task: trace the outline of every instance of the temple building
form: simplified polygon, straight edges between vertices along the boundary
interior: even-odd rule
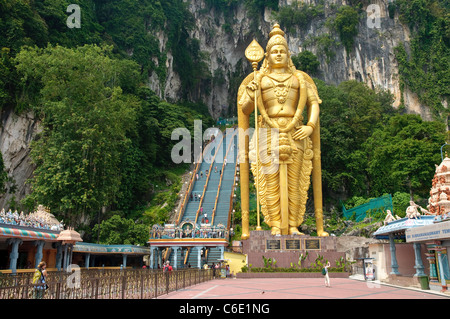
[[[394,282],[405,276],[420,282],[422,289],[431,289],[445,292],[450,281],[449,255],[447,251],[450,243],[450,159],[446,156],[440,165],[436,167],[427,208],[427,210],[412,202],[407,209],[405,218],[395,218],[388,212],[385,225],[381,227],[373,234],[376,239],[389,239],[389,253],[383,254],[383,248],[378,255],[376,247],[372,247],[372,254],[378,257],[376,262],[380,272],[377,277],[382,280],[383,265],[389,264],[388,269],[384,272],[386,281]],[[409,265],[414,265],[415,274],[399,272],[398,249],[412,245],[414,253],[409,252],[405,253],[405,248],[401,252],[404,268],[407,272],[406,260],[410,260]],[[403,240],[406,244],[398,244]],[[426,283],[421,279],[426,278]]]
[[[56,219],[47,209],[40,205],[36,211],[28,214],[2,210],[0,214],[0,273],[12,273],[32,271],[36,268],[40,261],[46,261],[47,269],[59,271],[65,269],[70,265],[75,264],[83,268],[98,267],[142,267],[144,263],[144,257],[148,258],[150,251],[148,247],[144,247],[129,245],[105,245],[84,243],[79,233],[72,228],[64,228],[64,224]]]
[[[428,209],[429,213],[433,215],[433,222],[429,225],[406,231],[406,241],[416,244],[426,244],[426,257],[430,265],[429,272],[430,288],[437,290],[446,291],[450,278],[450,270],[449,266],[450,262],[448,251],[450,244],[450,159],[447,156],[436,169],[431,188]]]

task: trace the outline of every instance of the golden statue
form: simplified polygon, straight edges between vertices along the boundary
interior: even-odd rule
[[[255,134],[250,142],[248,134],[239,134],[242,224],[242,239],[249,239],[249,159],[255,180],[258,208],[258,230],[259,228],[259,204],[264,218],[264,222],[270,226],[272,235],[302,234],[297,229],[303,223],[311,177],[312,176],[314,203],[317,232],[318,236],[328,236],[323,227],[322,195],[320,149],[319,100],[317,89],[312,79],[305,73],[296,69],[291,60],[286,39],[279,25],[275,24],[271,33],[265,52],[254,39],[245,52],[247,58],[253,65],[254,72],[246,77],[239,87],[238,96],[238,121],[241,132],[249,130],[249,115],[255,111]],[[306,105],[307,123],[303,125],[303,112]],[[265,57],[262,67],[257,71],[257,64]]]

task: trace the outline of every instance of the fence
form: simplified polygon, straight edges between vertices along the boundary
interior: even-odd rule
[[[362,221],[366,217],[366,213],[371,210],[377,209],[381,209],[385,210],[388,209],[393,211],[392,195],[388,194],[377,198],[373,199],[366,203],[353,208],[347,210],[342,203],[343,215],[345,219],[350,219],[353,215],[357,222]]]
[[[156,298],[161,295],[213,279],[213,269],[196,269],[178,270],[164,273],[160,270],[141,269],[107,270],[95,269],[97,270],[80,270],[78,279],[73,275],[76,273],[58,272],[49,272],[47,279],[48,288],[43,295],[43,299],[147,299]],[[33,299],[36,285],[32,284],[33,272],[21,274],[0,276],[0,300],[7,299]]]

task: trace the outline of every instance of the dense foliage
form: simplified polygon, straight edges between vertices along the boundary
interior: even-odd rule
[[[405,85],[418,95],[419,99],[430,108],[436,119],[440,118],[445,120],[449,114],[448,110],[444,108],[443,101],[448,102],[450,94],[450,75],[448,71],[450,67],[450,13],[448,9],[448,1],[438,0],[396,0],[395,3],[400,15],[400,19],[408,26],[412,34],[409,48],[406,48],[404,44],[399,44],[396,50],[396,55],[399,65],[399,72],[403,90]]]
[[[170,156],[173,145],[171,134],[174,128],[186,126],[192,133],[195,119],[203,120],[203,129],[214,124],[205,106],[195,102],[199,92],[208,90],[212,82],[224,78],[221,74],[210,74],[206,64],[207,55],[201,51],[199,41],[191,36],[195,21],[188,9],[188,2],[181,0],[142,0],[134,1],[112,0],[79,0],[82,28],[68,28],[66,24],[68,0],[8,0],[0,2],[0,108],[17,112],[34,111],[43,129],[31,146],[31,155],[36,168],[31,184],[33,191],[23,204],[30,210],[36,203],[47,205],[56,216],[86,232],[84,239],[112,244],[142,244],[149,224],[166,222],[177,201],[181,181],[180,176],[187,167],[173,164]],[[445,141],[443,119],[447,116],[442,101],[448,99],[448,41],[449,37],[448,14],[444,7],[445,1],[429,0],[398,0],[388,6],[391,18],[397,12],[412,31],[411,47],[399,46],[396,52],[402,84],[417,92],[421,101],[430,106],[441,121],[425,122],[417,116],[403,114],[392,107],[392,96],[387,92],[372,90],[362,83],[348,81],[334,87],[316,79],[321,100],[321,127],[323,183],[326,207],[336,207],[340,201],[360,202],[387,193],[394,194],[396,210],[402,210],[409,197],[420,199],[427,195],[435,165],[440,161],[438,150]],[[259,26],[268,8],[286,31],[296,28],[306,30],[312,19],[323,19],[325,11],[324,0],[308,5],[295,0],[289,5],[279,6],[279,1],[245,0],[206,0],[204,9],[224,16],[222,28],[230,33],[236,7],[243,4],[249,16],[255,17],[246,36],[262,37]],[[317,46],[317,54],[324,54],[329,63],[335,46],[343,44],[350,53],[357,31],[363,1],[352,0],[345,7],[330,6],[332,13],[325,23],[331,32],[311,39]],[[156,75],[163,91],[170,60],[181,81],[181,102],[163,101],[146,85],[150,76]],[[309,51],[304,51],[292,58],[298,68],[314,75],[319,66],[317,57]],[[243,66],[240,60],[230,80],[232,92],[239,86]],[[0,156],[0,186],[4,185],[8,177],[4,172],[3,161]],[[252,225],[257,222],[254,211],[250,217]],[[237,210],[234,222],[239,223],[240,214]],[[164,47],[158,39],[160,35],[164,36]],[[122,228],[124,233],[112,235]]]
[[[358,26],[359,20],[358,11],[353,7],[347,6],[340,7],[332,24],[338,33],[342,43],[348,52],[352,50],[354,42],[354,38],[358,33]]]
[[[122,217],[118,214],[114,214],[111,218],[104,220],[99,224],[96,224],[93,229],[94,233],[98,234],[99,242],[112,245],[120,243],[120,244],[137,245],[145,246],[148,240],[149,232],[148,226],[147,228],[145,224],[138,223],[140,224],[135,223],[132,219],[127,219]]]
[[[320,63],[317,58],[312,52],[306,50],[301,52],[297,55],[296,56],[292,56],[292,60],[296,68],[296,69],[301,70],[312,76],[316,73],[320,65]]]
[[[170,157],[171,149],[176,142],[171,140],[171,131],[177,127],[185,127],[192,131],[194,120],[202,120],[204,129],[214,124],[204,105],[187,101],[174,104],[161,100],[143,84],[152,73],[156,73],[163,87],[166,76],[167,51],[160,52],[155,31],[163,32],[168,36],[167,49],[174,55],[174,67],[179,70],[183,85],[182,94],[186,99],[193,98],[192,92],[209,74],[204,67],[203,56],[197,40],[189,37],[188,32],[194,23],[186,3],[180,0],[165,1],[163,6],[159,1],[141,1],[133,2],[117,1],[83,0],[78,2],[81,9],[81,28],[68,28],[66,24],[68,0],[13,0],[0,2],[0,41],[2,48],[0,58],[0,108],[12,108],[17,112],[33,110],[41,121],[42,130],[31,146],[31,155],[36,168],[31,184],[33,191],[22,204],[29,210],[37,203],[47,205],[58,218],[64,218],[66,224],[86,230],[85,240],[100,238],[103,242],[114,243],[93,232],[91,226],[109,217],[108,210],[116,211],[122,218],[145,223],[146,227],[152,223],[166,221],[175,204],[180,182],[179,175],[186,169],[186,165],[175,166]],[[0,181],[3,186],[8,177],[2,172]],[[10,203],[17,208],[19,203]]]
[[[294,32],[295,28],[306,29],[313,19],[324,16],[324,8],[323,4],[315,5],[309,4],[309,5],[302,2],[297,1],[293,1],[291,5],[284,6],[279,8],[279,10],[274,12],[274,16],[276,21],[280,21],[281,26],[286,32],[290,33]]]
[[[320,123],[321,139],[322,178],[326,216],[327,230],[339,233],[346,227],[341,220],[341,206],[344,202],[347,209],[363,204],[371,199],[389,193],[393,196],[394,214],[403,216],[411,198],[425,207],[434,173],[435,165],[441,162],[439,150],[446,137],[444,125],[439,121],[424,121],[417,115],[402,114],[392,106],[393,98],[390,93],[383,91],[375,91],[369,88],[363,83],[355,81],[346,81],[335,87],[315,79],[322,102]],[[237,202],[235,206],[235,238],[239,238],[241,230],[240,225],[241,219],[239,191],[237,191]],[[315,223],[313,205],[307,207],[304,225],[315,230]],[[256,209],[251,207],[249,222],[252,227],[257,226]],[[376,215],[378,219],[384,219],[384,213]],[[264,223],[262,228],[267,228]]]
[[[110,59],[107,55],[112,49],[87,46],[71,49],[59,46],[55,47],[50,46],[44,49],[32,48],[22,50],[16,57],[18,71],[23,77],[24,87],[36,87],[36,92],[28,92],[35,101],[31,106],[42,121],[43,130],[32,144],[32,157],[36,168],[32,184],[33,190],[31,197],[35,203],[42,203],[55,211],[64,212],[64,219],[72,224],[88,213],[113,203],[123,177],[121,162],[122,152],[130,147],[131,140],[126,135],[135,128],[136,118],[139,102],[134,96],[123,91],[121,87],[131,84],[136,75],[136,65],[130,61]]]

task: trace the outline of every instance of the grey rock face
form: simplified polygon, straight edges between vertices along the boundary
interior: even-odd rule
[[[348,53],[337,35],[330,31],[324,22],[336,13],[337,8],[348,3],[344,0],[326,0],[323,9],[324,15],[314,18],[305,29],[285,30],[292,55],[296,55],[303,50],[309,50],[317,56],[320,62],[318,73],[313,75],[329,84],[338,84],[343,81],[354,80],[365,82],[369,87],[389,90],[395,97],[394,107],[400,106],[401,96],[397,62],[395,58],[394,49],[401,42],[408,48],[410,35],[408,27],[401,24],[397,16],[390,18],[388,12],[389,0],[375,0],[363,9],[358,27],[358,34],[355,38],[353,49]],[[249,30],[253,18],[249,16],[243,5],[238,6],[233,13],[233,21],[225,21],[224,15],[212,9],[208,11],[204,0],[192,0],[189,9],[195,17],[196,27],[191,33],[191,37],[199,39],[201,50],[207,53],[209,70],[213,77],[210,89],[202,92],[199,97],[208,107],[211,115],[215,118],[235,113],[237,87],[245,75],[251,72],[251,68],[244,56],[244,50],[252,40]],[[164,93],[160,97],[175,101],[181,85],[169,57],[167,61],[168,70]],[[425,119],[431,119],[430,113],[425,106],[420,103],[415,93],[405,89],[403,95],[407,111],[419,114]],[[275,22],[273,13],[267,9],[260,23],[259,31],[266,42],[271,28]],[[335,44],[328,48],[334,53],[334,57],[330,58],[326,56],[317,41],[318,37],[330,34]],[[302,0],[304,4],[319,5],[320,0]],[[149,78],[150,86],[156,89],[159,84],[155,83],[156,77]],[[280,0],[280,7],[291,4],[292,0]],[[160,34],[160,43],[164,44],[165,35]],[[222,28],[226,22],[232,30]],[[264,48],[267,43],[260,43]]]
[[[365,15],[360,21],[352,52],[347,52],[337,36],[330,31],[324,22],[335,13],[337,7],[347,4],[345,0],[324,0],[324,16],[313,19],[305,29],[285,30],[291,53],[296,55],[303,50],[309,50],[317,56],[320,62],[319,70],[314,76],[330,84],[338,84],[343,81],[353,79],[367,83],[369,87],[390,90],[395,98],[394,106],[399,106],[401,97],[397,63],[393,49],[402,42],[408,48],[410,35],[408,27],[401,24],[397,16],[390,18],[388,14],[388,4],[390,0],[371,0],[372,7],[364,7]],[[236,95],[239,84],[252,69],[244,55],[245,49],[252,40],[252,36],[249,32],[253,17],[249,17],[243,5],[239,5],[233,12],[233,21],[226,21],[223,14],[212,10],[208,10],[204,0],[190,0],[189,7],[197,23],[189,36],[200,40],[200,49],[206,53],[208,66],[212,79],[208,89],[196,91],[195,96],[207,105],[210,113],[213,117],[236,115]],[[29,156],[31,140],[39,130],[39,125],[32,113],[17,115],[10,110],[3,110],[1,114],[0,148],[8,174],[12,180],[7,186],[12,192],[0,198],[0,207],[4,207],[14,197],[18,202],[30,191],[30,187],[26,182],[32,175],[34,169]],[[162,98],[171,101],[177,101],[180,96],[181,80],[173,66],[173,57],[169,51],[166,60],[167,78],[161,83],[155,73],[148,78],[148,86]],[[406,88],[402,94],[407,112],[420,114],[424,119],[431,119],[428,109],[418,101],[417,95]],[[259,31],[265,41],[260,43],[265,48],[269,33],[275,21],[271,10],[266,10],[259,23]],[[330,58],[326,56],[317,41],[317,37],[330,34],[335,44],[330,48],[334,53],[334,57]],[[160,51],[164,52],[167,42],[167,35],[160,31],[157,35],[160,43]],[[302,0],[304,4],[318,5],[320,0]],[[280,7],[291,4],[293,0],[280,0]],[[375,16],[369,9],[376,7],[378,20],[370,19]],[[229,24],[229,28],[224,28],[224,24]]]

